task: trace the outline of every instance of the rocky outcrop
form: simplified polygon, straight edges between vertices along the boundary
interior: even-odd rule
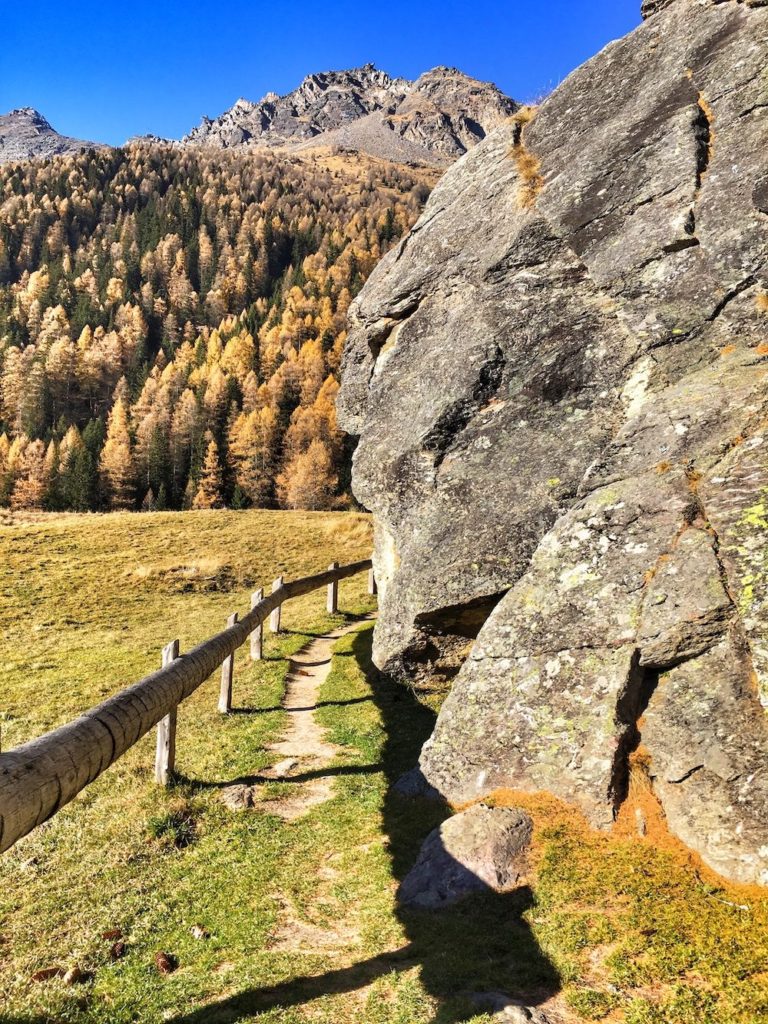
[[[18,108],[0,116],[0,163],[55,156],[61,154],[74,153],[97,144],[60,135],[39,112],[31,108]]]
[[[506,892],[518,887],[527,869],[527,857],[531,842],[533,827],[530,817],[520,809],[504,807],[495,808],[479,804],[450,818],[427,836],[415,865],[402,881],[397,897],[401,904],[416,908],[433,910],[448,906],[470,895],[485,892]]]
[[[242,99],[217,119],[207,118],[182,141],[188,144],[202,144],[227,148],[245,145],[289,145],[303,147],[335,145],[402,162],[417,161],[440,164],[451,162],[472,147],[517,110],[517,105],[491,84],[478,82],[453,69],[439,67],[421,76],[416,82],[393,78],[370,64],[358,69],[309,75],[296,90],[282,97],[270,92],[258,104]]]
[[[768,569],[766,562],[768,459],[768,9],[741,3],[676,0],[571,75],[528,120],[522,113],[447,171],[410,236],[381,262],[353,307],[339,408],[342,425],[360,436],[352,479],[357,497],[376,514],[376,564],[381,596],[374,651],[377,665],[417,685],[453,684],[420,762],[428,780],[454,803],[476,799],[499,787],[549,791],[578,805],[596,826],[609,826],[627,794],[630,756],[640,746],[671,829],[725,876],[768,883],[768,729],[759,694],[768,697]]]
[[[676,0],[642,0],[641,7],[641,11],[643,18],[647,18],[669,7]],[[768,0],[737,0],[737,2],[743,3],[749,7],[757,7],[766,6]],[[714,3],[733,2],[733,0],[704,0],[704,3]]]
[[[659,12],[669,6],[675,0],[642,0],[641,7],[642,16],[646,19]]]

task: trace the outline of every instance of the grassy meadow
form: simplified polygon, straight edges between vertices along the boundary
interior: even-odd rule
[[[283,635],[267,639],[264,662],[250,666],[243,650],[236,661],[233,715],[216,714],[216,679],[203,686],[180,710],[176,783],[166,791],[152,783],[153,737],[146,737],[71,805],[0,858],[0,1021],[4,1024],[227,1024],[254,1020],[268,1024],[422,1024],[489,1023],[475,997],[478,992],[504,991],[544,1010],[553,1022],[600,1020],[630,1024],[753,1024],[768,1019],[768,901],[755,892],[725,886],[651,828],[647,839],[593,833],[576,814],[553,799],[498,792],[495,802],[523,804],[535,818],[531,883],[506,896],[489,895],[436,914],[399,910],[395,891],[425,836],[447,813],[441,806],[398,797],[389,784],[414,763],[434,717],[409,691],[380,679],[370,664],[370,623],[339,640],[318,704],[320,719],[341,751],[331,771],[336,776],[333,798],[292,823],[270,813],[268,799],[302,783],[270,783],[262,807],[232,812],[219,799],[222,784],[252,776],[277,758],[263,747],[281,734],[287,715],[279,708],[288,655],[316,634],[371,609],[363,575],[340,586],[340,616],[327,617],[321,592],[285,607]],[[0,528],[3,747],[18,743],[64,720],[157,665],[161,645],[178,635],[184,648],[220,628],[230,610],[247,608],[249,592],[281,572],[294,576],[367,555],[370,541],[368,518],[349,514],[213,513],[65,517]],[[32,980],[37,972],[79,965],[80,982]],[[179,966],[165,975],[155,966],[158,951],[170,954]]]

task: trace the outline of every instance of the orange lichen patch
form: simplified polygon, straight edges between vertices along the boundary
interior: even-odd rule
[[[575,806],[567,803],[547,791],[528,791],[500,788],[483,797],[481,802],[496,807],[513,807],[522,809],[530,815],[534,822],[533,862],[535,863],[540,852],[537,835],[543,828],[565,827],[572,836],[585,836],[592,834],[597,838],[601,834],[592,829],[583,813]]]
[[[710,161],[713,154],[715,137],[714,126],[715,117],[714,110],[704,92],[699,91],[697,99],[698,106],[707,121],[709,128],[709,137],[707,157],[707,165]]]
[[[661,475],[665,474],[670,471],[671,467],[671,463],[667,461],[663,461],[656,466],[656,470],[657,474]]]
[[[644,572],[643,577],[643,587],[646,588],[653,580],[657,574],[661,566],[663,560],[666,560],[670,557],[667,555],[662,555],[656,563]]]
[[[534,822],[534,839],[531,854],[531,866],[535,870],[542,854],[541,832],[564,827],[570,836],[591,849],[595,858],[604,857],[611,849],[626,846],[658,850],[672,857],[678,867],[720,890],[726,898],[740,904],[750,901],[768,902],[768,889],[755,885],[730,882],[706,865],[699,855],[671,833],[662,807],[654,792],[650,771],[651,759],[647,751],[641,746],[630,757],[630,775],[628,795],[618,812],[614,826],[607,833],[593,828],[580,810],[545,791],[532,792],[500,788],[483,797],[481,802],[494,806],[518,807],[530,814]],[[473,801],[456,809],[462,810],[479,801]]]
[[[729,344],[721,348],[719,353],[721,357],[726,357],[736,351],[736,344]]]
[[[670,832],[666,816],[660,801],[654,792],[651,769],[651,755],[641,744],[630,756],[628,795],[619,810],[611,834],[614,838],[648,845],[672,855],[680,867],[692,872],[704,882],[724,890],[737,902],[748,900],[768,901],[768,890],[760,886],[730,882],[706,865],[698,853],[692,850]]]
[[[644,838],[661,847],[667,847],[670,841],[677,845],[682,845],[670,835],[664,811],[653,790],[650,772],[651,759],[649,754],[641,745],[629,757],[629,781],[627,797],[620,807],[611,834],[625,839]]]
[[[691,469],[686,471],[686,477],[689,489],[692,493],[696,493],[698,490],[698,486],[703,476],[701,472]]]
[[[764,342],[759,344],[756,349],[757,354],[762,355],[768,354],[768,342]]]

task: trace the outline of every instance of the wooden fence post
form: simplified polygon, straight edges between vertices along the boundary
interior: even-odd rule
[[[378,594],[378,590],[373,568],[371,568],[368,573],[368,594],[374,596]]]
[[[281,624],[281,605],[279,605],[271,612],[270,619],[270,631],[273,633],[279,633]],[[272,592],[277,591],[283,584],[284,578],[281,574],[272,584]]]
[[[225,714],[231,710],[232,702],[232,692],[234,661],[235,656],[234,653],[225,659],[222,666],[220,692],[218,704],[218,709],[220,713]],[[227,618],[227,628],[234,626],[238,620],[238,613],[234,612]]]
[[[330,614],[336,614],[338,610],[338,580],[335,580],[327,585],[327,612]],[[329,569],[334,570],[339,567],[339,563],[335,561],[330,564]]]
[[[250,638],[250,656],[252,661],[262,660],[263,634],[263,623],[260,623],[252,632]],[[251,599],[251,609],[255,608],[263,599],[263,589],[260,588],[253,593]]]
[[[167,787],[175,767],[177,715],[178,708],[174,707],[158,724],[157,729],[156,757],[155,762],[155,779],[157,783]],[[162,666],[166,667],[179,656],[179,640],[174,640],[163,648],[162,655]]]

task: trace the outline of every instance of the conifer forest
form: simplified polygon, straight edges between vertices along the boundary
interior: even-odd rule
[[[315,510],[349,507],[349,444],[337,427],[334,405],[348,306],[381,256],[415,221],[429,192],[428,174],[368,158],[204,151],[136,141],[122,150],[101,149],[0,168],[0,504],[14,509],[87,510],[277,507]]]

